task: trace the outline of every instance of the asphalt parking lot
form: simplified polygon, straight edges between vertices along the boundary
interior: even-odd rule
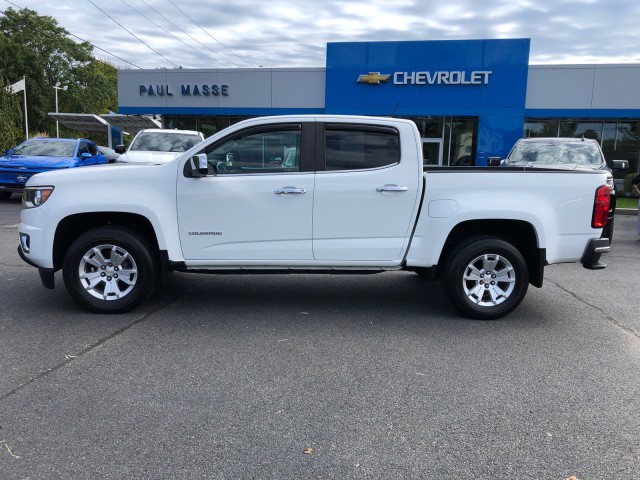
[[[66,293],[58,273],[56,290],[43,289],[36,270],[22,262],[16,251],[20,201],[15,198],[0,205],[0,479],[184,478],[245,479],[359,478],[480,479],[637,479],[640,471],[640,249],[635,216],[617,216],[613,250],[605,260],[609,268],[592,273],[575,264],[547,267],[543,289],[531,288],[525,301],[512,315],[497,321],[472,321],[461,317],[444,299],[438,285],[404,272],[365,276],[231,276],[171,275],[165,287],[140,309],[120,316],[90,314],[78,308]]]

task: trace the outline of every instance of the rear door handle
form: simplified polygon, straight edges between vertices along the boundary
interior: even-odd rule
[[[304,194],[308,191],[304,188],[300,188],[291,186],[287,186],[285,187],[277,188],[274,190],[274,194],[281,195],[300,194]]]
[[[388,192],[403,192],[408,190],[408,187],[404,186],[400,186],[392,184],[388,184],[386,185],[380,186],[376,188],[376,191],[381,193]]]

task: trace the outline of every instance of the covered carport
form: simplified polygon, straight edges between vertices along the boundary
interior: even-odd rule
[[[114,135],[119,136],[121,133],[134,135],[141,130],[149,128],[160,128],[162,123],[151,117],[140,115],[106,114],[97,115],[93,114],[69,113],[60,113],[50,112],[49,116],[67,128],[86,134],[94,134],[107,135],[109,147],[113,146],[113,139]]]

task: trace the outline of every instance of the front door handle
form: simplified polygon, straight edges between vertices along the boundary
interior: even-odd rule
[[[404,186],[400,186],[391,184],[387,184],[387,185],[380,186],[376,188],[376,191],[381,193],[388,192],[403,192],[408,190],[408,187]]]
[[[299,194],[304,194],[308,191],[304,188],[300,188],[291,186],[288,186],[284,187],[278,188],[274,190],[274,194],[280,195]]]

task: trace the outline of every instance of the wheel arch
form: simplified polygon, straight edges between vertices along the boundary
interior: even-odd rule
[[[140,234],[145,237],[154,251],[154,253],[160,260],[160,251],[157,236],[154,228],[149,219],[139,214],[123,212],[88,212],[86,213],[74,214],[64,218],[59,223],[56,229],[53,248],[53,262],[55,271],[62,268],[66,252],[74,240],[84,233],[94,228],[102,226],[118,226],[128,228]]]
[[[520,251],[526,262],[529,272],[529,283],[536,287],[541,287],[543,282],[544,268],[546,264],[546,249],[538,247],[538,237],[534,226],[528,222],[520,220],[494,219],[490,220],[472,220],[463,222],[455,226],[449,234],[445,242],[436,273],[437,277],[442,277],[441,269],[447,262],[447,258],[457,246],[473,237],[494,237],[502,239],[510,243]]]

